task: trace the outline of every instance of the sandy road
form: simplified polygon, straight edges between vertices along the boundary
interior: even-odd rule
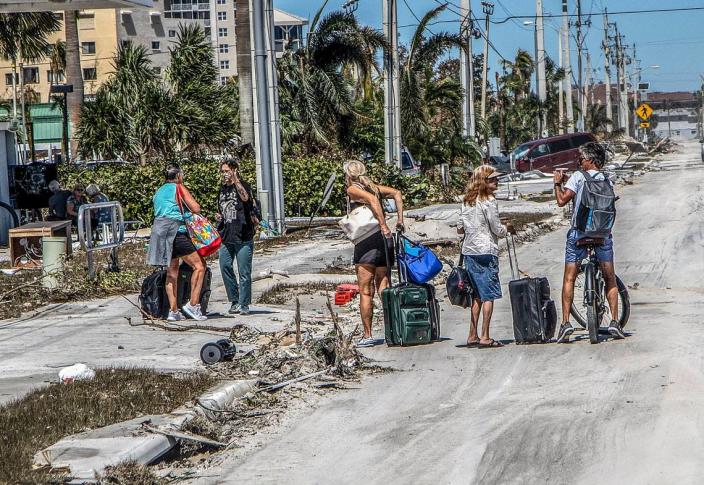
[[[400,484],[533,483],[680,484],[701,483],[704,470],[704,355],[702,319],[704,312],[704,167],[698,155],[699,144],[685,146],[685,153],[668,155],[661,172],[651,173],[622,189],[615,237],[617,271],[628,284],[639,283],[639,289],[630,291],[633,304],[628,339],[591,345],[583,332],[571,345],[507,346],[501,349],[483,350],[460,348],[466,337],[466,312],[443,303],[443,333],[449,339],[430,346],[399,349],[382,346],[369,350],[371,356],[391,363],[403,371],[364,380],[361,390],[343,392],[320,403],[279,436],[245,457],[228,456],[217,468],[207,470],[200,483]],[[521,269],[536,275],[548,275],[553,285],[553,298],[558,299],[565,232],[558,230],[519,250]],[[509,300],[498,301],[492,335],[503,340],[512,340]],[[502,281],[508,281],[507,266],[503,260]]]

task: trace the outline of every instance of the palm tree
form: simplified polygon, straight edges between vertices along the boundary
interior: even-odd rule
[[[250,30],[249,0],[236,0],[236,29],[235,27],[237,55],[237,69],[239,96],[239,110],[240,132],[241,140],[243,145],[254,144],[253,90],[252,87],[252,76]]]
[[[612,120],[608,119],[606,115],[606,107],[598,104],[590,104],[587,111],[586,122],[587,130],[596,134],[602,134],[606,132],[609,126],[613,124]]]
[[[307,147],[330,146],[337,137],[342,119],[355,115],[351,83],[344,73],[346,67],[355,66],[362,77],[366,76],[375,65],[375,52],[385,45],[383,35],[375,30],[360,26],[353,14],[335,10],[322,18],[322,11],[327,4],[326,0],[316,14],[311,24],[307,44],[300,49],[286,52],[277,65],[279,72],[281,112],[290,114],[290,118],[304,126],[300,139]],[[292,131],[283,126],[283,131]]]
[[[51,45],[49,51],[51,79],[49,83],[53,86],[62,75],[65,75],[66,65],[66,46],[65,42],[59,40],[55,44]]]
[[[84,89],[83,76],[80,61],[79,39],[78,32],[78,10],[64,10],[65,46],[66,66],[65,73],[66,83],[73,86],[73,91],[67,94],[68,116],[71,124],[75,129],[70,131],[70,142],[72,154],[78,153],[78,141],[76,133],[80,120],[81,109],[84,101]]]
[[[425,162],[425,167],[459,158],[475,161],[478,157],[478,148],[472,140],[463,140],[461,134],[462,130],[461,115],[462,88],[459,79],[459,63],[440,67],[439,62],[442,56],[454,48],[463,48],[462,38],[459,34],[443,33],[427,35],[429,25],[446,7],[445,4],[431,10],[424,15],[413,35],[401,68],[401,120],[403,141],[415,156]]]
[[[147,50],[142,46],[135,46],[128,42],[120,47],[113,63],[114,73],[97,91],[96,100],[83,106],[77,132],[82,157],[89,158],[95,154],[110,158],[120,157],[127,160],[145,163],[154,159],[165,160],[179,157],[221,152],[237,134],[237,87],[233,82],[219,87],[212,48],[201,27],[194,25],[180,28],[176,45],[171,51],[171,62],[165,80],[155,74]]]
[[[32,12],[30,13],[0,13],[0,56],[10,61],[12,68],[13,90],[13,118],[17,118],[17,88],[15,80],[17,76],[17,66],[24,61],[35,62],[46,56],[50,45],[47,39],[48,34],[59,30],[59,22],[52,12]],[[24,89],[21,85],[20,89],[22,105],[24,106]],[[23,125],[25,137],[27,133],[26,120],[23,115]],[[22,85],[23,84],[23,76],[19,76]]]

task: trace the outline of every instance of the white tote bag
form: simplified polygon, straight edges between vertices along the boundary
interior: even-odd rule
[[[352,242],[356,244],[380,230],[380,224],[369,207],[365,205],[360,206],[351,211],[349,209],[349,198],[348,200],[348,213],[338,223],[345,234]]]

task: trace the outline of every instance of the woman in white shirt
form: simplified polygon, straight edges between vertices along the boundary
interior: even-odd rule
[[[489,334],[490,323],[493,311],[494,300],[502,297],[501,287],[498,275],[498,238],[505,237],[508,232],[515,232],[510,224],[502,225],[499,216],[498,205],[494,195],[498,187],[498,177],[502,175],[489,165],[481,165],[475,169],[465,195],[459,218],[458,233],[465,235],[461,249],[466,269],[469,274],[475,292],[471,308],[471,320],[469,336],[467,342],[467,347],[491,348],[503,346],[500,342],[491,338]],[[480,311],[483,315],[482,334],[478,336],[478,323]]]

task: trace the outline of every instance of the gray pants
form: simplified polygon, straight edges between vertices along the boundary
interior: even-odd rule
[[[254,241],[247,241],[240,243],[223,243],[219,251],[219,263],[224,284],[227,292],[228,300],[232,303],[238,303],[242,306],[249,306],[251,303],[251,278],[253,251]],[[239,278],[239,283],[233,267],[235,259],[237,263]]]

